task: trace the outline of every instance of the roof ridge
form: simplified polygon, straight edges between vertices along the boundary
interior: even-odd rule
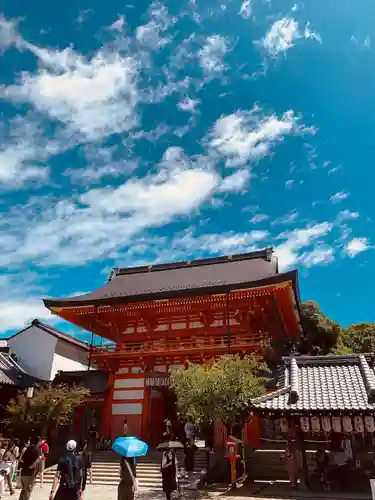
[[[291,390],[291,386],[290,385],[286,385],[286,386],[258,397],[253,399],[251,403],[256,404],[268,401],[276,397],[283,395],[287,393]]]
[[[273,251],[273,247],[268,247],[264,249],[246,253],[235,254],[231,255],[190,260],[181,261],[151,265],[128,267],[123,267],[115,268],[111,271],[109,279],[110,280],[117,276],[129,274],[133,274],[149,272],[154,272],[166,270],[178,269],[188,267],[186,266],[193,267],[225,263],[233,261],[234,262],[244,260],[249,260],[259,258],[263,258],[267,259],[272,257]]]

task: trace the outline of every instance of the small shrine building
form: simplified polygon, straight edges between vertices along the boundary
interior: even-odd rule
[[[102,435],[118,436],[123,432],[123,421],[127,418],[129,433],[141,436],[149,442],[156,442],[162,434],[163,422],[166,417],[173,419],[176,414],[174,394],[168,388],[169,382],[168,369],[173,366],[186,366],[188,362],[203,363],[225,354],[244,354],[258,351],[266,344],[278,339],[297,339],[301,334],[297,270],[279,273],[277,260],[271,248],[251,253],[142,267],[113,269],[107,284],[87,294],[59,299],[45,299],[44,303],[51,312],[84,329],[108,340],[109,344],[92,347],[91,362],[109,374],[108,391],[102,407],[100,428]],[[215,442],[224,440],[224,426],[218,423],[215,430]],[[259,439],[259,428],[248,429],[249,439]]]
[[[375,355],[354,355],[342,356],[331,355],[323,356],[297,356],[285,358],[277,390],[271,392],[253,400],[252,412],[273,426],[274,436],[282,440],[295,440],[301,452],[301,467],[306,485],[309,485],[309,477],[313,471],[306,457],[306,443],[319,445],[318,449],[332,449],[333,443],[349,442],[350,450],[354,462],[357,462],[357,467],[368,467],[367,461],[372,458],[375,434]],[[369,468],[374,467],[372,462]]]

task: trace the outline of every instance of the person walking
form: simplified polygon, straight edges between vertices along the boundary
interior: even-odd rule
[[[193,485],[194,477],[195,459],[195,455],[197,448],[192,437],[185,443],[185,461],[184,466],[188,476],[188,480],[191,486]]]
[[[122,457],[120,464],[120,482],[118,486],[118,500],[134,500],[134,498],[137,486],[135,462],[133,457]]]
[[[176,455],[173,450],[165,450],[162,455],[161,465],[162,483],[162,487],[164,492],[166,496],[166,500],[170,500],[171,498],[172,492],[177,490],[177,472],[178,464]]]
[[[123,436],[126,437],[128,436],[128,419],[129,418],[125,417],[123,425]]]
[[[40,485],[41,489],[43,487],[44,477],[45,465],[47,457],[49,453],[49,446],[45,438],[38,438],[40,439],[39,444],[40,449],[41,459],[39,463]]]
[[[55,477],[52,486],[49,498],[51,500],[80,500],[82,496],[82,457],[76,454],[77,444],[75,440],[69,440],[66,445],[66,454],[59,460]],[[55,496],[55,491],[58,484],[59,485]]]
[[[92,484],[92,461],[91,454],[88,448],[88,442],[84,441],[81,448],[80,454],[82,461],[82,492],[84,492],[86,488],[87,481],[88,475],[89,477],[90,484]]]
[[[35,480],[38,469],[40,458],[39,439],[35,436],[31,441],[30,445],[25,451],[22,458],[21,477],[21,485],[22,489],[18,500],[29,500],[35,483]]]
[[[17,469],[19,452],[19,446],[13,441],[9,441],[6,449],[3,455],[3,456],[2,460],[7,464],[10,469],[10,478],[12,483],[13,483],[15,475]],[[12,490],[13,492],[13,487],[9,489],[12,495]]]
[[[287,447],[284,453],[284,457],[286,461],[288,474],[290,483],[293,488],[297,488],[297,459],[295,447],[293,441],[288,441]]]

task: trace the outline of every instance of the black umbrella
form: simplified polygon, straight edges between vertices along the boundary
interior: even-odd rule
[[[156,449],[162,451],[162,450],[175,449],[183,449],[184,447],[184,446],[181,442],[177,441],[167,441],[158,445]]]

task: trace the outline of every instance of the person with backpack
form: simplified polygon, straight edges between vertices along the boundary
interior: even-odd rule
[[[43,487],[44,475],[46,459],[48,455],[49,451],[49,446],[46,440],[46,439],[39,438],[39,445],[41,457],[39,464],[40,483],[40,487]]]
[[[39,442],[38,438],[34,437],[31,441],[30,446],[26,449],[22,458],[21,473],[21,483],[22,489],[20,495],[19,500],[29,500],[34,486],[36,474],[37,474],[40,458],[40,450],[38,446]]]
[[[76,441],[71,440],[66,443],[66,454],[59,460],[56,474],[52,486],[49,499],[52,500],[80,500],[82,497],[82,472],[83,466],[82,461],[82,457],[76,453],[77,445]],[[58,482],[59,485],[55,496],[55,492]]]

